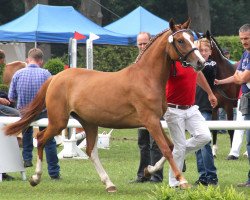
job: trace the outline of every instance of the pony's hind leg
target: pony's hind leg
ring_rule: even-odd
[[[84,127],[86,134],[86,141],[87,143],[86,152],[90,159],[94,165],[97,172],[100,177],[101,180],[106,187],[106,191],[109,192],[116,192],[116,188],[114,184],[113,184],[105,170],[102,165],[99,158],[98,153],[97,145],[98,135],[98,127],[96,126],[86,126]]]
[[[47,130],[45,128],[44,130],[38,133],[37,136],[38,145],[37,146],[37,160],[35,174],[31,176],[30,180],[29,181],[31,186],[35,186],[40,183],[42,174],[42,166],[43,154],[44,144],[40,141],[43,136],[45,131]]]
[[[42,168],[43,154],[43,150],[46,143],[49,139],[59,134],[66,126],[66,125],[61,127],[57,126],[52,126],[49,124],[47,128],[37,134],[37,160],[35,174],[33,175],[32,176],[29,181],[31,185],[31,186],[35,186],[40,183],[42,174]]]

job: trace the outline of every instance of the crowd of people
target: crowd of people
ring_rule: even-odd
[[[206,61],[205,66],[202,72],[196,72],[190,67],[183,67],[181,63],[177,60],[171,67],[170,76],[166,86],[166,100],[168,108],[163,118],[168,124],[169,132],[174,145],[173,154],[174,159],[179,169],[183,170],[186,153],[195,152],[199,176],[195,184],[210,185],[218,185],[217,169],[215,165],[211,147],[211,134],[205,120],[211,120],[212,114],[212,108],[217,105],[217,100],[212,91],[214,84],[220,85],[233,82],[241,85],[241,91],[237,115],[237,120],[250,120],[250,24],[245,24],[239,30],[239,37],[245,52],[244,52],[234,75],[225,79],[219,80],[215,78],[216,76],[217,63],[210,59],[211,51],[211,44],[206,38],[200,39],[196,42],[197,47]],[[42,68],[43,62],[43,52],[37,48],[33,48],[28,52],[27,67],[17,71],[12,78],[9,90],[8,95],[0,97],[0,115],[5,116],[21,116],[20,111],[32,101],[41,86],[51,75],[49,71]],[[138,131],[138,144],[140,152],[140,162],[136,179],[131,181],[131,183],[140,183],[149,182],[158,183],[163,181],[163,169],[159,170],[149,178],[144,176],[144,168],[149,165],[153,165],[163,156],[156,143],[146,128],[140,128]],[[46,143],[45,148],[48,168],[48,172],[51,178],[56,180],[60,179],[60,168],[57,153],[55,140],[51,139]],[[23,134],[22,140],[23,146],[23,150],[22,154],[24,163],[24,167],[32,167],[33,135],[33,128],[29,127]],[[237,160],[239,156],[239,149],[241,145],[243,136],[243,130],[239,133],[235,133],[232,148],[229,154],[228,160]],[[140,53],[150,39],[150,33],[146,32],[140,32],[137,37],[137,45]],[[171,168],[169,170],[169,185],[172,187],[178,187],[179,183],[176,179]],[[250,171],[249,169],[246,181],[237,185],[241,187],[250,187]],[[250,154],[250,129],[246,131],[247,149],[248,156]],[[0,64],[5,62],[5,53],[0,49]],[[3,173],[3,180],[14,180],[10,175]],[[39,119],[47,116],[46,110],[40,114]],[[186,130],[191,135],[187,140],[186,136]],[[13,103],[15,104],[15,108],[8,106]],[[44,128],[40,127],[41,132]],[[250,155],[248,158],[250,163]]]
[[[219,80],[215,79],[216,73],[216,62],[210,59],[211,51],[211,43],[206,39],[201,39],[197,42],[197,46],[202,55],[206,59],[205,67],[202,72],[197,73],[191,68],[184,68],[179,61],[172,65],[170,76],[166,86],[166,99],[168,106],[167,112],[163,116],[168,125],[170,135],[174,145],[173,153],[174,159],[181,171],[184,167],[185,155],[190,152],[195,151],[199,177],[195,184],[210,185],[217,185],[218,181],[217,170],[215,166],[211,146],[211,134],[204,121],[212,119],[212,108],[217,105],[217,100],[211,89],[215,85],[224,84],[232,82],[242,85],[243,96],[250,94],[250,86],[246,83],[250,82],[250,24],[244,24],[239,30],[239,36],[243,47],[245,51],[239,63],[235,75],[224,80]],[[137,175],[137,179],[132,182],[141,183],[151,180],[144,177],[142,171],[148,164],[154,165],[156,161],[152,159],[152,148],[157,149],[157,144],[153,144],[153,139],[149,137],[149,132],[145,129],[138,129],[138,143],[140,150],[140,164]],[[232,147],[227,160],[236,160],[239,155],[239,151],[243,137],[243,131],[238,134],[236,129],[234,136]],[[142,35],[150,35],[149,33],[139,33],[137,40],[137,46],[141,52],[141,46],[145,46],[149,40],[149,36],[144,40],[141,41]],[[172,187],[178,187],[179,185],[170,167],[169,172],[169,185]],[[250,120],[250,100],[245,106],[246,113],[244,115],[244,120]],[[238,184],[239,187],[250,187],[250,169],[248,173],[248,178],[246,182]],[[246,131],[247,137],[247,152],[250,153],[250,130]],[[239,110],[237,113],[237,120],[242,119],[242,114]],[[191,137],[186,140],[186,130],[190,133]],[[147,140],[142,138],[142,133],[145,133]],[[236,157],[231,157],[236,150],[237,152]],[[177,89],[182,87],[182,91]],[[161,180],[164,178],[161,175]],[[225,52],[227,55],[229,52]]]

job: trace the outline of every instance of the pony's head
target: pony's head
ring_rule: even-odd
[[[172,18],[169,22],[170,28],[172,32],[168,37],[168,42],[171,44],[172,48],[168,49],[169,55],[170,56],[172,60],[178,60],[182,62],[183,66],[191,66],[197,71],[202,70],[204,66],[205,60],[200,53],[196,47],[194,43],[194,37],[192,32],[189,28],[189,26],[191,21],[189,18],[185,23],[181,24],[175,24],[174,20]]]

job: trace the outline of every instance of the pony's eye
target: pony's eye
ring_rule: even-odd
[[[180,39],[178,41],[179,44],[183,44],[184,42],[184,40]]]

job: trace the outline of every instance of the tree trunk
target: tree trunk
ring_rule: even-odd
[[[96,1],[88,0],[81,0],[80,12],[82,13],[91,20],[96,23],[100,25],[102,25],[102,21],[103,15],[101,10],[100,1],[101,0],[94,0]]]
[[[23,0],[23,2],[25,6],[25,13],[26,13],[34,7],[35,5],[40,4],[48,5],[48,0]],[[38,44],[37,47],[41,49],[43,51],[44,55],[44,61],[46,61],[51,58],[51,48],[50,44],[46,44],[45,43],[41,44]],[[27,54],[30,49],[35,47],[35,44],[33,43],[26,43],[26,56]]]
[[[190,28],[196,31],[205,33],[207,30],[211,31],[211,20],[210,15],[209,0],[186,0],[188,9],[188,14],[192,21]]]

